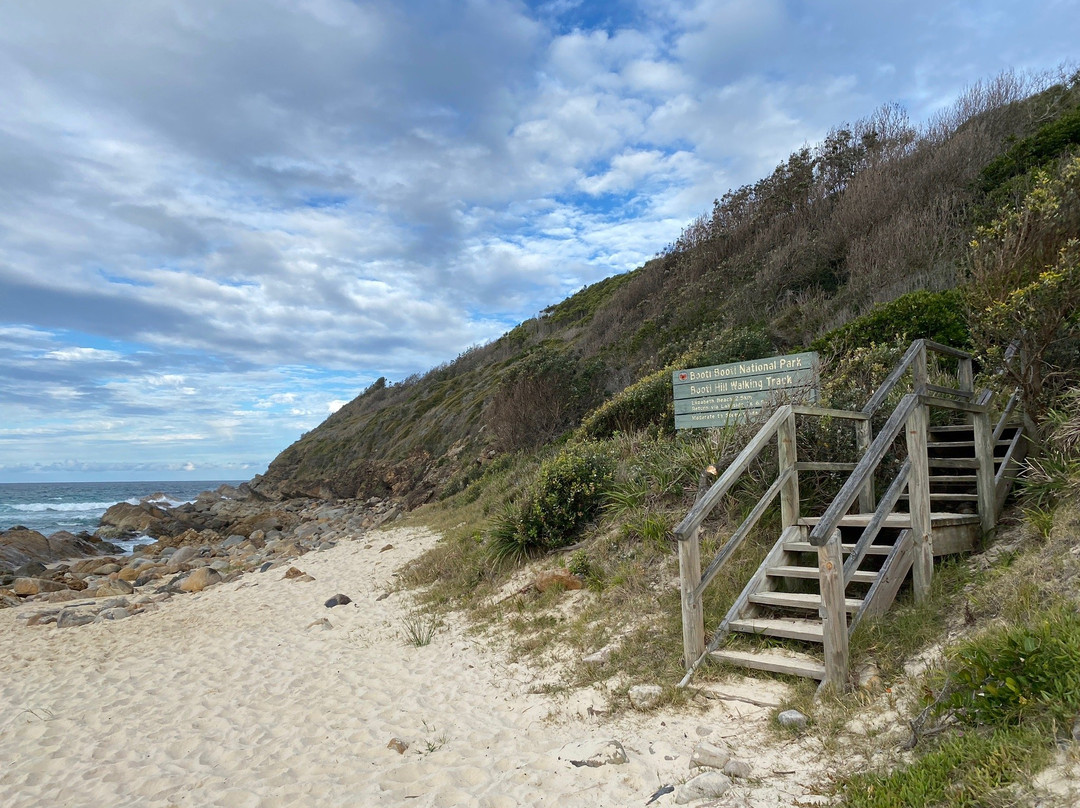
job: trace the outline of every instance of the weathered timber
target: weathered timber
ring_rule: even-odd
[[[826,684],[842,691],[847,680],[849,647],[846,613],[849,601],[844,596],[844,582],[840,530],[835,530],[825,545],[819,548],[820,612],[824,649],[826,674],[825,679]],[[863,606],[862,601],[857,601],[856,612]]]

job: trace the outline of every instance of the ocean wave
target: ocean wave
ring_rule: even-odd
[[[112,506],[116,502],[78,502],[76,503],[37,503],[7,504],[3,506],[15,511],[31,513],[56,512],[97,511],[103,511]]]

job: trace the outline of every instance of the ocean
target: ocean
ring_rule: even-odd
[[[200,492],[217,489],[224,482],[237,486],[242,481],[152,481],[146,482],[27,483],[0,483],[0,530],[21,525],[48,535],[63,530],[76,534],[83,530],[93,533],[107,508],[121,501],[137,504],[142,498],[157,494],[163,495],[160,500],[163,504],[176,505],[194,500]],[[151,542],[149,538],[137,538],[133,541],[113,541],[129,552],[133,546]]]

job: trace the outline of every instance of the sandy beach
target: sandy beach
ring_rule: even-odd
[[[508,806],[525,805],[604,806],[644,805],[656,789],[688,780],[690,752],[701,740],[722,740],[753,769],[717,805],[813,805],[814,753],[800,741],[780,741],[765,732],[770,710],[734,700],[698,699],[703,706],[674,713],[632,711],[613,719],[590,713],[604,698],[588,692],[562,697],[529,692],[542,673],[513,663],[466,632],[457,618],[446,620],[426,647],[407,645],[403,622],[413,606],[409,592],[390,592],[393,571],[438,539],[431,532],[396,528],[307,555],[293,562],[316,580],[285,580],[282,568],[244,576],[201,593],[174,597],[154,611],[125,620],[63,629],[26,625],[25,615],[35,604],[0,611],[0,803],[7,808],[51,806]],[[571,764],[614,739],[625,749],[627,762],[593,767]],[[723,690],[778,702],[784,686],[758,680],[751,691],[735,682]],[[355,602],[328,610],[323,602],[341,592]],[[395,738],[408,745],[403,754],[387,746]],[[654,805],[673,805],[675,794],[664,794]]]

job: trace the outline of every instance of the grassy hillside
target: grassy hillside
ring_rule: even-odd
[[[412,506],[458,489],[480,474],[493,456],[541,447],[585,423],[596,433],[665,418],[661,369],[752,357],[801,347],[871,308],[913,291],[953,289],[962,279],[969,261],[968,245],[977,227],[1028,192],[1035,168],[1050,164],[1080,144],[1080,89],[1076,78],[1035,86],[1007,75],[975,87],[952,108],[919,128],[910,123],[902,109],[888,104],[865,120],[836,126],[822,143],[796,151],[767,178],[724,194],[653,260],[635,270],[594,284],[519,326],[491,344],[469,350],[449,364],[396,384],[381,380],[280,454],[255,487],[269,496],[300,494],[340,497],[399,496]],[[612,397],[624,390],[623,401],[612,414]]]

